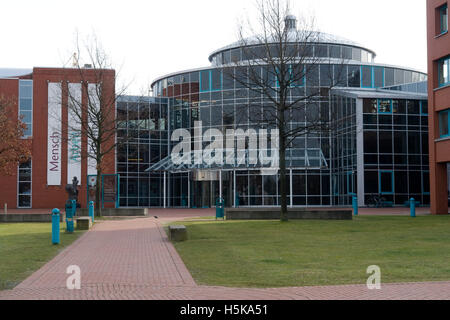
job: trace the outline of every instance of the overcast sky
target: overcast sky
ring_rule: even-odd
[[[238,21],[255,15],[255,0],[79,0],[75,1],[57,0],[0,1],[0,29],[2,33],[2,49],[0,53],[0,68],[31,68],[35,66],[60,67],[69,60],[74,47],[74,37],[77,29],[82,38],[95,33],[121,73],[121,81],[132,84],[129,93],[138,94],[156,78],[165,74],[209,65],[208,57],[211,52],[237,40],[237,27]],[[353,40],[377,52],[376,62],[409,67],[426,72],[426,0],[293,0],[292,14],[315,17],[316,26],[319,31],[331,33]]]

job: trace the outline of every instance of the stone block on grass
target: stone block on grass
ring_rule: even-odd
[[[91,217],[78,217],[77,219],[76,217],[76,222],[77,230],[89,230],[92,226],[92,221]]]
[[[187,231],[186,226],[182,225],[175,225],[173,226],[169,226],[169,239],[173,241],[179,242],[188,240]]]

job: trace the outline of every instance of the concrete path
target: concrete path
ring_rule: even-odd
[[[342,299],[450,299],[450,282],[399,284],[383,285],[381,290],[368,290],[366,286],[360,285],[317,287],[267,289],[245,289],[198,286],[195,282],[167,237],[161,225],[161,221],[168,221],[181,218],[177,215],[166,211],[159,213],[158,219],[144,218],[129,220],[106,221],[96,224],[92,230],[86,233],[52,260],[12,290],[0,292],[0,300],[8,299],[147,299],[170,300],[174,299],[225,300],[252,300],[295,299],[299,300]],[[81,269],[81,290],[69,290],[65,287],[68,276],[66,270],[69,265],[78,265]],[[197,212],[186,213],[186,218],[198,216]]]

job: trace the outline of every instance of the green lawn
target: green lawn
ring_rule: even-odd
[[[37,270],[64,248],[70,244],[80,236],[83,232],[77,231],[73,234],[66,234],[64,231],[65,225],[61,224],[61,233],[60,237],[61,241],[61,245],[53,245],[51,242],[51,223],[19,223],[15,224],[0,224],[0,290],[10,289],[14,287],[27,277]]]
[[[368,266],[377,264],[381,269],[383,283],[450,280],[450,217],[421,216],[414,219],[407,217],[388,217],[360,216],[351,221],[293,221],[286,223],[272,221],[178,222],[187,226],[190,241],[174,244],[194,278],[198,284],[237,287],[272,287],[353,284],[365,284],[369,275],[365,274]]]

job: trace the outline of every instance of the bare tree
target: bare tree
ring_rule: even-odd
[[[320,100],[328,101],[330,89],[338,84],[343,75],[344,60],[329,58],[326,50],[322,53],[320,43],[325,41],[323,34],[314,30],[314,19],[300,19],[298,28],[296,18],[290,15],[290,0],[260,0],[258,4],[259,27],[256,31],[249,22],[247,27],[239,26],[239,42],[242,52],[242,59],[234,59],[231,55],[230,62],[223,67],[224,78],[232,78],[238,86],[249,91],[249,103],[236,108],[235,123],[248,122],[267,128],[276,128],[279,132],[279,184],[281,200],[281,221],[288,221],[287,204],[288,185],[286,177],[286,151],[294,145],[297,137],[305,135],[330,132],[329,109],[319,110]],[[322,78],[319,85],[319,72]],[[254,35],[247,38],[247,34]]]
[[[73,57],[73,65],[66,70],[65,74],[78,79],[79,83],[62,83],[62,90],[68,98],[67,104],[68,116],[63,127],[68,129],[61,136],[69,142],[78,141],[78,150],[73,150],[76,160],[87,159],[88,167],[95,168],[96,175],[95,204],[96,216],[101,216],[101,202],[102,176],[106,167],[114,160],[117,143],[116,135],[121,122],[116,115],[116,101],[125,94],[126,86],[117,89],[117,79],[118,75],[114,69],[110,58],[95,37],[81,45],[77,36],[76,45],[76,52]],[[74,86],[78,86],[77,90],[72,90]],[[81,145],[88,146],[81,149]]]

